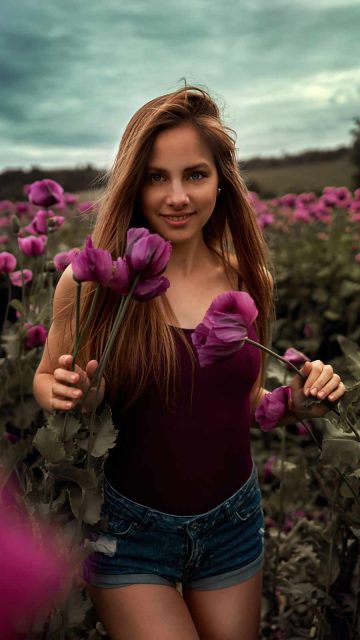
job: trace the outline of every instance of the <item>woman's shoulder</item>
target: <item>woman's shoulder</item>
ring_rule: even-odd
[[[226,258],[227,262],[231,269],[234,274],[236,273],[239,281],[239,289],[246,292],[249,292],[246,282],[241,270],[236,254],[232,253],[227,253]],[[264,268],[264,272],[267,279],[269,283],[271,290],[273,289],[273,278],[271,273],[269,269]]]
[[[62,321],[72,314],[72,310],[75,299],[76,284],[74,280],[71,265],[69,265],[62,274],[56,286],[54,295],[53,308],[53,312],[54,320]]]

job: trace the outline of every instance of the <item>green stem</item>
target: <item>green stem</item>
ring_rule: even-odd
[[[114,342],[122,322],[136,286],[141,275],[137,275],[132,283],[130,291],[127,296],[122,298],[119,307],[106,347],[102,357],[89,386],[84,395],[82,402],[85,403],[90,391],[94,386],[95,384],[100,385],[101,383],[102,375],[104,371]]]
[[[277,524],[278,525],[277,538],[276,557],[275,564],[274,587],[276,587],[276,582],[278,573],[278,569],[280,557],[280,545],[281,533],[283,528],[284,522],[284,491],[285,469],[286,438],[286,428],[281,430],[281,455],[280,478],[279,501],[278,521]]]
[[[73,357],[73,363],[75,367],[76,360],[80,347],[88,329],[89,325],[94,313],[101,288],[101,284],[98,284],[95,291],[92,301],[90,309],[82,330],[76,342]]]
[[[76,351],[79,339],[79,322],[80,312],[81,290],[81,282],[76,281],[77,286],[76,293],[76,306],[75,329],[75,351]],[[62,430],[62,441],[65,441],[66,433],[66,429],[69,417],[69,412],[67,411],[64,418]],[[75,370],[75,361],[73,357],[71,368],[73,370]],[[72,386],[74,385],[69,385]]]
[[[11,283],[8,273],[7,276],[7,285],[8,291],[7,302],[5,312],[3,327],[5,329],[7,318],[9,311],[9,304],[10,302],[12,289],[11,288]]]
[[[76,305],[75,328],[75,352],[78,352],[79,335],[80,331],[79,329],[80,323],[80,314],[81,292],[81,282],[76,280]],[[71,368],[74,372],[75,368],[75,357],[73,356]]]

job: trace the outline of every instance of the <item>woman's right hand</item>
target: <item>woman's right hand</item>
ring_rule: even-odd
[[[60,410],[67,411],[73,409],[75,405],[79,403],[90,385],[98,365],[97,360],[91,360],[87,363],[85,371],[76,364],[74,372],[71,368],[73,358],[72,355],[61,355],[58,360],[59,364],[59,368],[55,369],[53,373],[54,378],[54,382],[52,386],[52,393],[51,404],[53,410]],[[90,411],[101,403],[103,399],[105,391],[105,382],[104,377],[102,377],[98,394],[95,406],[95,397],[96,385],[93,386],[87,396],[83,409],[86,411]]]

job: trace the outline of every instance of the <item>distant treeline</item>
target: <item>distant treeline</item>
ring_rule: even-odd
[[[25,199],[22,186],[44,178],[50,178],[60,183],[66,192],[74,193],[102,188],[107,184],[107,174],[105,170],[96,168],[91,165],[87,165],[83,167],[51,169],[36,167],[27,170],[19,169],[9,169],[0,173],[0,199]],[[310,150],[297,154],[285,154],[280,157],[256,157],[248,159],[240,160],[239,164],[242,169],[251,170],[272,167],[289,166],[330,161],[351,156],[351,148],[343,146],[332,150]]]
[[[344,146],[338,148],[329,150],[308,150],[298,154],[285,154],[280,157],[265,157],[267,158],[257,157],[251,158],[247,160],[240,160],[240,166],[247,169],[256,169],[272,167],[289,166],[336,160],[342,158],[348,158],[351,154],[351,148]]]
[[[87,191],[101,188],[105,186],[107,180],[105,170],[101,170],[89,165],[83,167],[52,169],[36,167],[27,170],[17,169],[8,169],[0,174],[0,199],[27,199],[23,192],[23,186],[32,182],[46,178],[52,179],[58,182],[64,188],[65,192],[74,193],[82,191]]]

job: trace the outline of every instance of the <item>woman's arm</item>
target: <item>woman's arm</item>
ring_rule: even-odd
[[[53,305],[53,319],[45,345],[41,360],[35,374],[33,382],[33,392],[38,403],[45,411],[60,410],[70,410],[78,403],[89,385],[98,365],[96,360],[89,361],[84,372],[77,364],[73,372],[71,368],[72,358],[71,354],[72,340],[71,334],[74,330],[74,320],[73,315],[76,286],[72,276],[71,265],[62,274],[55,291]],[[103,378],[97,400],[97,406],[102,402],[106,385]],[[92,391],[87,398],[85,410],[90,410],[94,400],[94,395]]]

